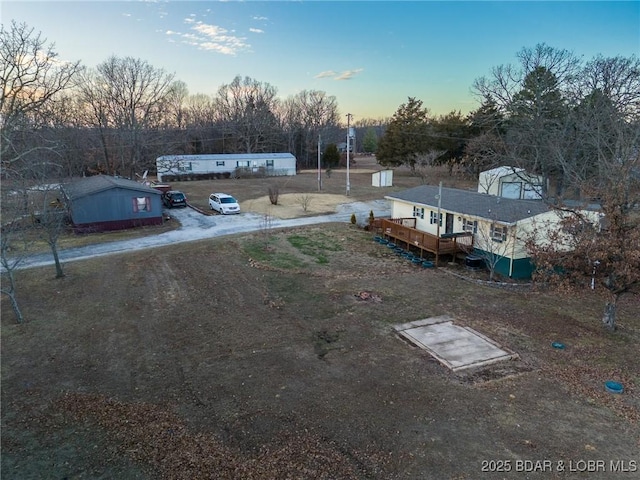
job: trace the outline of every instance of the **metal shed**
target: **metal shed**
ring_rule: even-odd
[[[543,177],[538,175],[529,174],[524,169],[510,166],[501,166],[480,173],[478,184],[478,192],[513,199],[539,199],[542,197],[543,185]]]
[[[376,172],[372,175],[372,186],[379,187],[387,187],[393,185],[393,170],[384,170]]]
[[[161,225],[163,221],[161,192],[157,190],[131,180],[105,175],[100,175],[81,179],[61,186],[63,196],[68,206],[73,227],[76,233],[118,230],[149,225]]]

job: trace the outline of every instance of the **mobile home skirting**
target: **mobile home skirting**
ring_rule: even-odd
[[[505,277],[509,277],[515,279],[531,279],[534,270],[534,266],[532,263],[530,258],[525,258],[513,259],[501,255],[495,266],[495,272]],[[490,254],[482,250],[475,248],[474,254],[485,258]]]
[[[128,219],[109,221],[96,222],[80,224],[73,224],[73,230],[75,234],[83,234],[101,232],[123,230],[138,227],[163,225],[163,217],[150,217],[148,218],[144,218]]]

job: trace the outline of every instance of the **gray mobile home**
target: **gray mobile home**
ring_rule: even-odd
[[[159,225],[163,223],[161,192],[134,181],[105,175],[99,175],[80,179],[62,186],[61,191],[69,210],[74,230],[78,233],[117,230],[148,225]]]

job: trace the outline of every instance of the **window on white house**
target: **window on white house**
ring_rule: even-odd
[[[133,200],[133,209],[134,213],[143,212],[147,212],[151,211],[151,201],[150,197],[135,197],[131,200]]]
[[[274,166],[274,161],[273,159],[271,160],[266,160],[266,167],[269,168],[273,168]]]
[[[506,240],[507,232],[507,227],[502,226],[492,225],[491,228],[491,239],[496,242],[503,242]]]
[[[419,218],[424,219],[424,208],[414,206],[413,209],[413,216]]]
[[[217,160],[216,162],[216,166],[223,166],[225,165],[225,161],[221,160]]]
[[[188,171],[192,171],[192,162],[184,163],[181,162],[178,166],[178,171],[183,171],[181,172]]]
[[[430,214],[430,224],[434,224],[439,223],[440,227],[441,225],[442,227],[442,212],[439,216],[439,222],[438,221],[438,216],[437,212],[431,211]]]
[[[479,222],[466,219],[463,219],[462,230],[465,232],[471,232],[474,234],[478,233],[477,232],[477,227],[478,223]]]
[[[245,167],[249,167],[250,165],[250,161],[237,161],[237,167],[240,168]]]

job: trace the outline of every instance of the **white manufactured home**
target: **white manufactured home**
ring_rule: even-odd
[[[289,153],[256,153],[254,154],[212,154],[190,155],[164,155],[156,159],[157,178],[159,182],[186,179],[199,179],[226,178],[234,175],[251,174],[269,176],[287,176],[296,175],[296,157]]]
[[[571,214],[560,209],[555,209],[541,201],[505,198],[465,190],[427,185],[423,185],[385,196],[391,203],[391,219],[414,219],[415,229],[433,235],[451,235],[463,232],[473,233],[473,250],[485,258],[492,256],[497,259],[494,271],[512,278],[529,278],[534,268],[525,242],[535,233],[540,238],[551,238],[551,233],[562,228],[562,219]],[[578,208],[584,218],[590,219],[595,225],[599,218],[597,210],[590,208]]]

